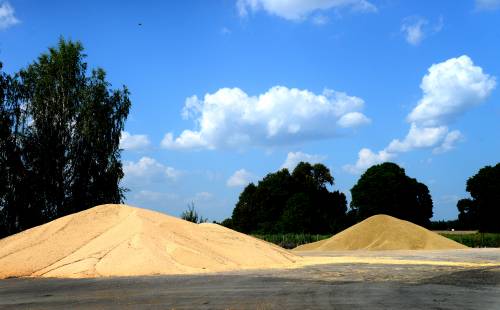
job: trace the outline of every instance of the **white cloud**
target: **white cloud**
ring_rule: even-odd
[[[309,154],[301,152],[289,152],[285,161],[282,165],[281,168],[286,168],[289,170],[293,170],[299,162],[307,162],[312,164],[319,163],[325,160],[327,156]]]
[[[126,131],[122,131],[121,133],[120,142],[120,148],[126,150],[143,150],[149,147],[150,145],[150,141],[147,135],[132,135]]]
[[[272,15],[278,16],[288,20],[298,21],[303,20],[310,16],[313,12],[334,9],[350,9],[359,12],[376,12],[377,10],[376,6],[366,0],[286,0],[238,0],[236,3],[240,16],[247,16],[249,11],[256,12],[260,10],[263,10]]]
[[[207,149],[226,148],[241,148],[247,145],[266,146],[335,137],[338,127],[355,127],[368,123],[369,119],[359,112],[363,107],[364,102],[361,98],[350,96],[344,93],[326,89],[322,94],[315,94],[310,91],[280,86],[276,86],[257,96],[250,96],[238,88],[222,88],[212,94],[206,94],[202,100],[194,96],[187,98],[182,114],[185,119],[194,118],[196,130],[184,130],[176,139],[171,132],[166,134],[161,144],[163,148],[178,149],[203,148]]]
[[[371,120],[363,114],[359,112],[349,112],[341,117],[337,122],[337,124],[341,127],[346,128],[355,127],[371,123]]]
[[[440,124],[449,122],[467,110],[481,103],[490,95],[496,84],[495,78],[483,72],[482,68],[474,65],[471,59],[468,56],[464,55],[460,57],[449,59],[441,63],[432,65],[428,70],[428,74],[423,77],[420,87],[423,92],[423,96],[420,100],[417,105],[408,116],[408,121],[419,123],[426,126],[433,126]]]
[[[124,175],[124,183],[129,186],[149,184],[150,183],[160,183],[169,180],[175,180],[181,175],[180,171],[172,167],[166,166],[154,159],[146,156],[141,158],[137,162],[125,161],[123,167]]]
[[[385,162],[393,159],[396,155],[385,150],[380,151],[376,153],[367,148],[362,148],[358,154],[358,158],[357,162],[353,165],[346,165],[342,168],[347,171],[353,174],[358,174],[362,172],[371,166],[377,164]]]
[[[0,6],[0,30],[6,29],[10,27],[19,23],[21,22],[14,16],[15,11],[13,7],[11,6],[9,2],[3,2]]]
[[[500,8],[500,0],[476,0],[475,3],[476,9],[479,10],[495,10]]]
[[[246,185],[250,183],[253,178],[253,175],[249,172],[244,169],[240,169],[235,172],[227,181],[227,183],[226,183],[228,187],[241,187]]]
[[[175,139],[174,138],[172,133],[166,133],[161,143],[161,147],[169,149],[183,149],[198,148],[202,148],[215,149],[215,146],[211,145],[201,137],[200,133],[194,131],[188,130],[184,130],[181,135],[181,136]]]
[[[447,126],[433,127],[424,127],[420,128],[413,122],[407,135],[403,141],[396,139],[392,141],[386,149],[389,152],[395,153],[396,152],[407,152],[419,148],[428,148],[436,145],[446,137],[448,130]]]
[[[359,152],[357,162],[353,165],[345,165],[344,169],[352,173],[360,173],[372,165],[386,161],[396,157],[398,153],[411,151],[415,149],[432,148],[434,154],[442,153],[452,150],[459,141],[463,140],[463,134],[458,130],[449,131],[448,125],[467,110],[481,103],[489,96],[496,85],[495,78],[484,73],[481,67],[475,66],[470,58],[465,56],[449,59],[441,63],[432,65],[422,80],[421,87],[423,95],[415,107],[407,117],[407,121],[411,123],[409,132],[403,140],[395,139],[383,150],[375,153],[365,148]]]
[[[438,154],[447,152],[453,149],[458,142],[464,139],[464,138],[460,131],[456,130],[453,130],[447,134],[441,145],[433,149],[433,153]]]
[[[426,37],[433,35],[441,31],[444,25],[444,20],[442,16],[440,16],[436,23],[431,23],[425,18],[417,16],[410,16],[405,18],[404,17],[400,30],[404,35],[407,42],[412,45],[416,46],[420,44]]]
[[[406,18],[403,22],[401,27],[401,31],[405,34],[406,41],[410,44],[415,45],[419,45],[422,40],[424,39],[425,35],[423,28],[429,22],[425,19],[421,18],[409,18],[411,19]]]

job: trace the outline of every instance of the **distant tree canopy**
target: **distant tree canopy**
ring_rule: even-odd
[[[424,226],[428,225],[433,214],[433,203],[427,186],[419,182],[415,179],[407,176],[404,169],[393,163],[387,162],[382,164],[372,166],[361,176],[357,183],[351,190],[352,198],[351,205],[351,209],[357,221],[363,220],[373,215],[380,214],[386,214]]]
[[[332,233],[344,228],[347,203],[345,195],[338,191],[331,192],[327,189],[327,185],[334,185],[334,179],[329,170],[324,165],[301,162],[296,167],[291,174],[286,168],[269,174],[256,184],[251,183],[241,193],[231,218],[223,221],[223,224],[242,232],[249,233],[305,232],[312,233]]]
[[[119,90],[110,90],[103,69],[95,69],[87,76],[87,65],[84,61],[83,46],[79,43],[61,39],[56,47],[51,48],[26,68],[13,75],[0,74],[0,237],[18,232],[68,214],[86,209],[102,203],[119,203],[123,196],[123,189],[118,186],[123,174],[120,159],[119,138],[130,109],[129,91],[124,87]]]
[[[473,199],[462,199],[458,201],[457,206],[459,213],[459,222],[469,225],[469,228],[474,228],[486,232],[500,232],[500,162],[494,166],[486,166],[482,168],[473,176],[468,179],[466,185],[466,189],[470,194]]]

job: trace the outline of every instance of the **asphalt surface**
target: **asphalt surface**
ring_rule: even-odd
[[[372,309],[500,309],[500,266],[474,267],[464,267],[410,264],[404,265],[362,264],[332,264],[311,266],[298,269],[250,271],[208,275],[130,277],[83,279],[12,279],[0,280],[0,309],[106,309],[110,308],[153,309]],[[500,252],[460,252],[458,256],[467,256],[469,261],[473,259],[493,262],[500,258]],[[413,256],[435,259],[439,256],[443,257],[443,252],[432,255],[413,252]],[[403,253],[397,253],[398,257],[409,258]],[[365,255],[376,255],[372,252]]]

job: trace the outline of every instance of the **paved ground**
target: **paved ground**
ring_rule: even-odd
[[[87,279],[9,279],[0,281],[0,308],[58,309],[79,308],[129,308],[198,309],[428,309],[500,309],[500,266],[476,266],[472,267],[411,264],[361,264],[339,263],[313,266],[296,269],[259,271],[193,276],[159,276]],[[385,257],[432,261],[446,260],[485,263],[500,263],[500,250],[473,250],[467,251],[399,252],[358,252],[359,257]],[[350,252],[328,254],[336,256],[353,256]]]

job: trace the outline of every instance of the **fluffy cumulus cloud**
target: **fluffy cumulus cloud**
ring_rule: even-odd
[[[174,137],[173,133],[167,133],[161,143],[162,147],[172,149],[183,149],[202,148],[206,149],[227,148],[241,148],[246,145],[267,146],[334,137],[338,131],[363,125],[371,121],[359,111],[364,107],[364,101],[360,98],[331,90],[326,90],[320,94],[316,94],[310,91],[277,86],[258,96],[250,96],[238,88],[223,88],[212,94],[206,94],[203,99],[194,96],[187,99],[181,116],[186,119],[194,119],[196,130],[184,130],[178,137]]]
[[[229,177],[229,178],[225,184],[229,187],[242,187],[248,184],[252,181],[254,175],[244,169],[240,169],[240,170],[235,171],[233,175]]]
[[[122,131],[120,139],[120,148],[126,150],[143,150],[149,147],[151,143],[147,135],[133,135],[125,131]]]
[[[377,153],[365,148],[359,152],[357,162],[353,165],[348,165],[344,167],[348,172],[358,173],[363,171],[372,165],[393,159],[400,153],[420,149],[432,148],[435,154],[442,153],[452,150],[458,142],[464,139],[463,134],[458,130],[450,130],[448,126],[458,117],[465,112],[483,102],[491,93],[496,85],[495,78],[483,72],[482,68],[475,65],[469,57],[465,55],[457,58],[452,58],[441,63],[432,65],[422,80],[421,87],[423,95],[413,110],[407,115],[407,120],[410,124],[410,128],[405,138],[401,140],[397,139],[392,140],[386,148]]]
[[[349,112],[342,116],[337,122],[337,124],[341,127],[346,128],[355,127],[371,123],[371,120],[363,114],[359,112]]]
[[[152,183],[159,183],[176,179],[181,175],[180,171],[172,167],[166,166],[158,162],[156,159],[144,156],[136,162],[130,161],[125,161],[123,167],[124,175],[124,184],[134,187],[135,186],[146,185]]]
[[[6,29],[10,27],[19,23],[20,22],[15,16],[15,11],[13,7],[11,6],[9,2],[3,2],[0,6],[0,30]]]
[[[309,154],[301,152],[289,152],[286,159],[282,165],[281,164],[281,168],[286,168],[290,170],[294,169],[298,163],[303,162],[308,162],[312,164],[319,163],[325,160],[327,156],[319,155]]]
[[[461,114],[484,101],[495,87],[496,83],[495,78],[483,72],[482,68],[474,65],[471,59],[467,55],[456,58],[452,58],[444,62],[432,65],[428,70],[428,74],[423,77],[420,87],[424,95],[413,110],[408,116],[408,121],[418,123],[427,126],[433,126],[451,121]]]
[[[377,10],[376,6],[366,0],[285,0],[238,0],[236,3],[240,16],[247,16],[249,12],[255,12],[263,10],[272,15],[275,15],[288,20],[299,21],[306,19],[314,12],[323,11],[333,9],[350,9],[359,12],[376,12]]]
[[[385,149],[376,153],[367,148],[362,148],[358,154],[358,158],[356,163],[352,165],[345,165],[344,170],[353,174],[358,174],[362,172],[368,168],[373,165],[392,160],[395,156],[395,154],[387,152]]]
[[[479,10],[495,10],[500,8],[500,0],[477,0],[475,1],[476,9]]]
[[[433,153],[438,154],[447,152],[453,149],[458,142],[464,139],[464,138],[461,132],[457,130],[452,130],[454,131],[449,132],[441,143],[442,144],[438,146],[433,149]]]
[[[433,127],[419,127],[414,123],[412,123],[409,131],[406,137],[401,141],[398,139],[394,139],[385,150],[392,153],[401,152],[407,152],[417,148],[426,148],[434,146],[441,141],[443,141],[444,137],[447,135],[448,129],[446,126]]]

